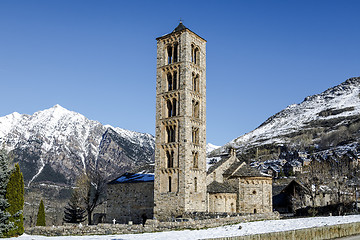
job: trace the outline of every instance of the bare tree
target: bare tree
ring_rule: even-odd
[[[92,214],[95,208],[104,202],[105,198],[106,184],[106,180],[104,176],[97,170],[88,170],[86,173],[79,177],[76,184],[78,192],[82,201],[82,204],[87,213],[88,219],[88,223],[89,225],[93,224],[92,219]]]

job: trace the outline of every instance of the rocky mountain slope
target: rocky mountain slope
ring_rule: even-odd
[[[46,181],[71,184],[79,174],[88,168],[97,168],[108,176],[118,175],[131,168],[154,161],[154,139],[153,135],[140,133],[113,127],[108,125],[105,126],[96,121],[90,120],[78,113],[67,110],[59,105],[56,105],[52,108],[37,112],[32,115],[20,114],[16,112],[0,118],[0,143],[13,153],[15,161],[19,162],[24,175],[25,182],[28,184],[38,181]]]
[[[249,149],[269,145],[281,145],[285,144],[299,147],[313,145],[311,146],[320,147],[327,144],[329,146],[339,144],[340,140],[349,141],[359,139],[360,113],[360,77],[349,79],[337,86],[330,88],[322,93],[312,96],[306,97],[302,103],[291,105],[268,119],[256,129],[231,141],[212,153],[214,155],[226,152],[229,147],[233,147],[239,152],[244,152]]]

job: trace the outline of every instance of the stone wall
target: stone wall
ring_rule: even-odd
[[[356,223],[351,223],[335,225],[319,227],[315,228],[308,228],[289,231],[277,232],[268,233],[243,236],[230,237],[216,238],[210,238],[213,240],[274,240],[282,239],[291,240],[313,240],[332,239],[345,237],[353,235],[357,235],[360,234],[360,222],[354,222]]]
[[[131,221],[138,224],[142,222],[142,215],[145,214],[147,218],[153,218],[154,196],[154,182],[139,182],[135,183],[126,183],[108,184],[107,193],[108,198],[107,201],[107,207],[106,222],[111,223],[114,218],[117,223],[127,223]]]
[[[237,212],[242,213],[259,213],[272,212],[272,178],[248,177],[246,178],[242,178],[238,179],[239,188],[238,202],[237,206],[239,207]]]
[[[165,231],[187,229],[198,229],[216,227],[229,224],[235,224],[243,222],[272,219],[279,219],[279,213],[267,213],[265,214],[254,214],[250,215],[207,219],[200,220],[186,219],[182,219],[176,222],[159,222],[155,220],[147,220],[147,221],[144,227],[139,224],[135,225],[123,224],[103,224],[87,226],[72,225],[48,227],[33,227],[25,229],[25,233],[31,235],[59,236],[80,235],[111,235],[118,234],[139,233],[159,231]]]
[[[223,212],[232,213],[236,212],[236,206],[237,194],[235,193],[211,193],[209,194],[208,203],[208,210],[210,213]]]

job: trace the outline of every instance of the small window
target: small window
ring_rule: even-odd
[[[168,181],[168,186],[169,188],[168,187],[169,192],[172,192],[172,181],[171,176],[169,176]]]
[[[193,157],[193,168],[198,168],[198,152],[194,152],[192,153]]]
[[[168,55],[167,63],[170,64],[171,64],[173,60],[172,55],[173,57],[172,53],[173,49],[172,46],[168,46],[167,49],[167,57]]]
[[[173,108],[171,100],[167,100],[167,108],[168,112],[167,110],[168,114],[167,117],[172,117],[173,115]]]
[[[192,143],[197,144],[199,144],[199,128],[197,128],[193,127],[192,130]]]
[[[194,53],[194,61],[193,62],[198,65],[199,63],[199,49],[197,48],[195,48]]]
[[[167,137],[167,141],[168,143],[175,142],[175,138],[176,126],[167,126],[166,129]]]
[[[193,113],[193,117],[195,118],[199,118],[199,102],[194,100],[192,101]]]
[[[173,168],[174,154],[174,152],[172,151],[166,151],[167,159],[167,167],[169,168]]]
[[[168,73],[167,76],[168,90],[169,91],[173,90],[174,88],[173,83],[173,79],[171,73]]]
[[[197,192],[197,179],[195,176],[194,181],[194,192]]]
[[[176,43],[175,42],[174,47],[173,62],[176,63],[174,62],[178,62],[178,43]]]

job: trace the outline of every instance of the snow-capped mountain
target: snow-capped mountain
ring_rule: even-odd
[[[32,115],[20,114],[16,112],[0,118],[0,144],[5,144],[6,148],[14,154],[15,161],[19,161],[26,182],[30,183],[33,181],[50,181],[57,182],[72,183],[77,175],[89,167],[96,167],[108,175],[117,175],[135,166],[151,162],[153,162],[154,148],[154,138],[152,135],[135,132],[102,124],[96,121],[90,120],[78,113],[65,109],[58,104],[51,108],[37,112]]]
[[[209,143],[207,143],[206,148],[206,152],[207,154],[218,148],[222,147],[221,146],[217,146],[213,144]]]
[[[231,141],[220,148],[218,152],[226,152],[228,147],[233,147],[239,150],[239,151],[268,144],[287,144],[294,140],[294,137],[302,135],[304,139],[307,133],[313,141],[316,137],[321,138],[330,132],[336,130],[341,126],[348,126],[360,121],[360,77],[349,79],[337,86],[330,88],[322,93],[312,96],[306,97],[302,103],[291,105],[268,119],[256,129]]]

